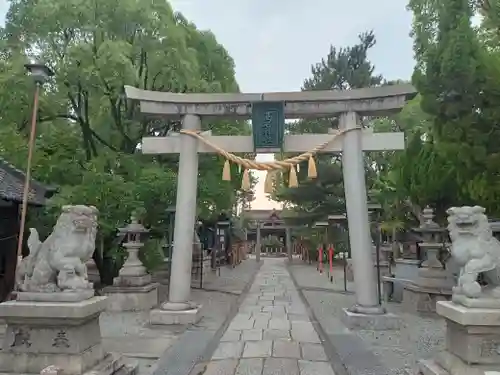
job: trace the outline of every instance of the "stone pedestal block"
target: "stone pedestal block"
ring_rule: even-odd
[[[401,279],[408,280],[412,281],[417,279],[418,275],[419,265],[420,261],[415,259],[408,259],[400,258],[395,260],[394,277],[397,279]],[[393,302],[401,302],[403,298],[403,285],[400,283],[394,283],[394,288],[392,298]]]
[[[452,289],[454,282],[452,275],[446,270],[442,268],[427,268],[423,267],[418,269],[418,276],[415,282],[408,282],[403,284],[403,308],[406,312],[413,313],[417,312],[432,313],[436,311],[436,302],[441,301],[446,301],[451,299]]]
[[[198,306],[191,309],[183,310],[167,310],[162,308],[160,309],[155,309],[150,312],[150,323],[153,325],[176,325],[195,324],[202,318],[201,311],[202,306]]]
[[[420,268],[418,271],[418,277],[415,283],[422,287],[441,289],[445,289],[451,292],[452,287],[456,285],[455,281],[452,274],[446,270],[441,268]]]
[[[357,329],[370,330],[396,330],[400,328],[401,324],[401,319],[396,315],[391,313],[375,314],[364,314],[353,312],[348,309],[344,308],[343,310],[343,314],[341,318],[343,324],[350,329],[357,330]]]
[[[78,375],[90,372],[106,375],[117,374],[135,374],[137,365],[125,363],[121,356],[108,354],[102,349],[99,321],[99,315],[106,308],[107,297],[94,297],[80,302],[45,302],[11,301],[0,304],[0,318],[5,319],[7,327],[0,356],[0,373],[15,374],[38,374],[49,366],[55,366],[68,375]]]
[[[438,355],[435,360],[420,361],[420,373],[426,375],[434,374],[445,375],[483,375],[489,371],[498,371],[500,367],[500,310],[496,309],[470,308],[446,301],[437,303],[437,313],[446,319],[447,326],[446,341],[446,350]]]
[[[436,303],[439,301],[448,301],[451,297],[451,290],[447,288],[442,289],[425,287],[411,283],[406,283],[403,290],[402,307],[405,312],[413,313],[417,312],[428,313],[434,313],[436,310]]]
[[[145,268],[141,265],[134,265],[135,268],[128,266],[121,269],[119,276],[114,279],[113,286],[106,287],[103,291],[109,298],[109,302],[107,308],[108,311],[134,311],[149,310],[158,304],[158,283],[152,283],[152,279],[151,275],[146,273]]]
[[[158,291],[159,283],[150,283],[143,286],[110,286],[105,288],[104,291],[109,298],[109,302],[107,306],[107,311],[134,311],[149,310],[158,304]]]

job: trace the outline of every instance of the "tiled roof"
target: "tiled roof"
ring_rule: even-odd
[[[0,157],[0,199],[17,202],[22,202],[24,186],[25,173],[13,166],[4,159]],[[52,187],[46,186],[34,180],[31,179],[29,197],[29,203],[35,205],[44,205],[48,194],[56,190]]]

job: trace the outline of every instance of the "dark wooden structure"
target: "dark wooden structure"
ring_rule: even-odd
[[[17,244],[19,231],[21,206],[22,202],[24,186],[25,174],[0,157],[0,302],[4,301],[8,298],[14,287],[17,262]],[[50,195],[54,193],[55,189],[51,187],[45,186],[36,181],[32,180],[30,184],[29,202],[30,206],[43,206]],[[26,244],[27,235],[26,233],[23,240]]]

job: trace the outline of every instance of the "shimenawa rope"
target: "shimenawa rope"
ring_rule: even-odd
[[[271,193],[273,189],[273,180],[277,171],[290,170],[289,181],[289,187],[297,187],[298,183],[296,171],[296,166],[302,162],[308,160],[308,178],[312,179],[317,177],[316,164],[314,158],[316,154],[325,148],[338,137],[354,130],[362,130],[361,126],[353,128],[342,130],[335,134],[328,140],[309,151],[288,159],[263,162],[242,158],[219,147],[203,137],[199,131],[195,131],[183,129],[179,133],[188,135],[198,139],[217,153],[226,159],[224,166],[222,179],[226,181],[231,181],[230,162],[236,164],[245,168],[242,181],[242,190],[250,190],[250,179],[249,170],[256,170],[267,171],[265,183],[265,193]]]

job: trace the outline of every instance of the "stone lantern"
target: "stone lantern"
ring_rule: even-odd
[[[125,243],[123,243],[123,247],[127,250],[128,256],[125,262],[119,272],[119,276],[114,279],[114,285],[134,285],[138,278],[146,278],[150,282],[152,277],[147,273],[146,269],[138,257],[139,250],[145,245],[141,241],[141,235],[145,234],[149,232],[137,219],[134,214],[131,217],[130,222],[126,227],[118,229],[120,235],[125,235]]]
[[[158,304],[158,283],[153,283],[150,275],[138,257],[139,250],[145,245],[141,240],[141,236],[149,232],[138,220],[135,215],[132,215],[130,222],[125,228],[119,228],[119,235],[125,235],[125,242],[122,246],[128,251],[128,257],[119,272],[119,274],[114,280],[113,285],[105,288],[104,292],[109,298],[108,310],[113,311],[127,311],[148,310]]]
[[[439,254],[443,246],[442,240],[446,229],[440,227],[433,219],[435,215],[433,209],[427,206],[422,213],[423,220],[419,228],[415,228],[414,231],[421,234],[423,241],[419,245],[419,246],[423,253],[425,259],[421,264],[421,268],[419,274],[422,278],[431,277],[435,274],[441,275],[444,267],[439,258]]]
[[[421,234],[423,240],[419,245],[425,259],[421,264],[419,269],[417,278],[413,281],[409,281],[404,285],[403,298],[403,309],[409,312],[435,312],[436,302],[449,299],[451,296],[451,289],[454,284],[453,275],[449,271],[445,269],[439,258],[439,254],[443,246],[443,239],[446,229],[441,227],[433,220],[434,216],[434,212],[432,208],[426,207],[422,213],[423,220],[420,227],[414,229],[414,231]]]

